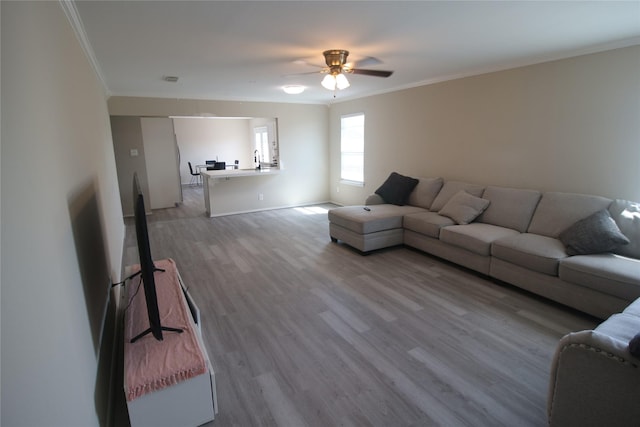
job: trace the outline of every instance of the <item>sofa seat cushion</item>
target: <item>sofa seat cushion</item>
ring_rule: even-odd
[[[623,312],[611,316],[605,321],[597,326],[594,331],[608,337],[619,341],[622,347],[626,347],[631,339],[637,334],[640,327],[640,319],[636,316]]]
[[[623,312],[626,313],[634,315],[640,317],[640,298],[638,298],[625,308]]]
[[[438,239],[440,235],[440,231],[444,227],[455,225],[455,222],[450,218],[440,215],[435,212],[421,212],[417,213],[411,213],[404,216],[403,221],[403,228]]]
[[[427,210],[418,207],[408,206],[400,206],[389,204],[383,204],[368,206],[366,211],[364,206],[349,206],[336,208],[329,210],[328,215],[329,221],[359,234],[365,234],[402,227],[402,217],[407,214],[426,211]]]
[[[571,256],[560,261],[559,274],[560,279],[596,290],[600,292],[631,301],[640,297],[640,260],[608,253],[600,254]]]
[[[567,257],[564,245],[557,239],[540,235],[528,233],[523,233],[517,235],[505,237],[494,241],[492,245],[491,252],[492,256],[525,268],[544,274],[554,276],[558,276],[558,261]]]
[[[475,223],[464,225],[456,225],[443,228],[440,232],[440,240],[447,243],[466,249],[474,253],[485,256],[490,256],[491,252],[491,245],[495,240],[509,236],[521,234],[513,229],[487,224]]]

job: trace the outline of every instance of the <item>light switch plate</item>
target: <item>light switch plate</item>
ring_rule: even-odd
[[[138,150],[136,149],[131,149],[130,152],[130,156],[133,157],[138,156]]]

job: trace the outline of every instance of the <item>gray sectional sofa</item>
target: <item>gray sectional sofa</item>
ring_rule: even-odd
[[[333,242],[340,240],[365,253],[378,249],[404,244],[548,298],[606,320],[593,330],[570,333],[560,340],[552,362],[547,413],[550,426],[640,426],[640,265],[640,203],[582,194],[538,191],[444,180],[440,178],[404,178],[399,181],[411,184],[405,194],[382,186],[361,205],[335,208],[328,212],[330,236]],[[386,203],[381,194],[387,196],[397,204]]]
[[[331,241],[342,241],[363,252],[404,244],[564,304],[603,319],[622,310],[640,296],[640,204],[623,200],[615,200],[593,195],[541,191],[469,183],[439,178],[416,178],[418,183],[409,194],[404,205],[389,204],[378,194],[369,195],[364,205],[339,207],[328,212]],[[603,252],[573,255],[576,251],[567,245],[572,236],[561,235],[582,221],[606,210],[628,242]],[[462,195],[470,195],[469,199],[489,201],[486,207],[467,223],[465,200],[457,207],[454,202]],[[606,235],[602,237],[594,225],[594,235],[586,237],[596,244],[610,244]]]

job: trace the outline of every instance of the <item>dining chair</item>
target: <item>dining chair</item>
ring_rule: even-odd
[[[189,170],[190,170],[191,178],[190,185],[193,185],[194,181],[198,184],[200,183],[201,174],[198,172],[194,172],[193,169],[191,162],[188,162]]]

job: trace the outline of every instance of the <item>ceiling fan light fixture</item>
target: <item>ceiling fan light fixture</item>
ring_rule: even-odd
[[[336,86],[336,79],[333,75],[329,74],[327,74],[323,79],[321,83],[321,85],[325,88],[329,90],[335,90]]]
[[[348,88],[350,84],[348,80],[344,74],[339,74],[335,77],[337,89],[338,88],[340,90]]]
[[[301,85],[288,85],[283,87],[283,91],[288,94],[299,94],[305,91],[305,87]]]
[[[350,84],[348,80],[344,74],[340,73],[335,75],[331,74],[327,74],[322,80],[321,85],[325,88],[332,91],[337,89],[340,90],[348,88]]]
[[[320,84],[325,88],[332,91],[347,89],[350,85],[345,73],[365,75],[379,77],[388,77],[392,75],[393,71],[362,69],[356,64],[346,63],[349,53],[347,50],[335,49],[323,51],[327,67],[323,68],[320,72],[326,74]],[[381,61],[372,57],[368,57],[368,63],[381,63]],[[366,61],[362,61],[364,64]]]

